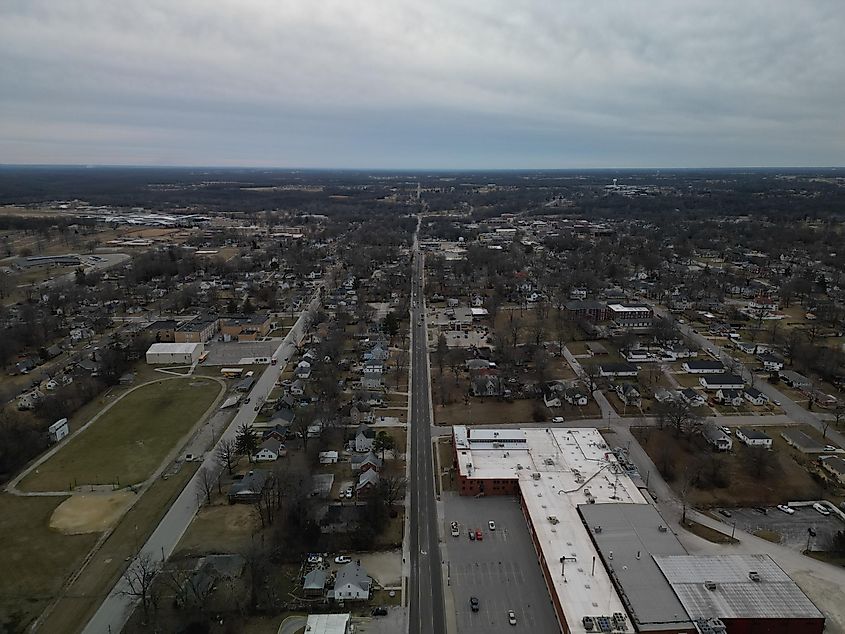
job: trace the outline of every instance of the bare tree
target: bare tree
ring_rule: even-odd
[[[204,465],[197,474],[196,489],[196,493],[198,501],[201,505],[203,502],[210,505],[215,482],[217,479],[210,468]]]
[[[129,566],[123,574],[123,578],[126,584],[126,589],[121,592],[125,595],[140,601],[145,623],[149,620],[150,612],[156,601],[153,590],[153,581],[163,565],[149,553],[141,553]]]
[[[407,482],[406,478],[398,476],[384,476],[379,479],[378,493],[381,498],[387,507],[390,507],[404,497],[406,492]]]
[[[662,403],[658,403],[655,407],[655,410],[660,426],[666,425],[674,429],[676,436],[687,435],[699,431],[703,423],[703,418],[687,403],[681,400],[674,400]]]
[[[229,475],[232,475],[239,460],[239,454],[236,439],[227,438],[222,440],[218,445],[214,455],[221,468],[225,467]]]

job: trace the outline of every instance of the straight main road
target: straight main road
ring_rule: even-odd
[[[423,260],[415,235],[412,268],[411,331],[412,367],[410,396],[411,400],[411,429],[410,522],[410,542],[411,576],[409,590],[410,619],[409,628],[411,634],[445,634],[446,629],[436,504],[435,500],[432,456],[431,417],[427,339],[425,321],[425,304],[423,295],[424,273]]]
[[[207,454],[200,469],[208,469],[216,479],[222,469],[215,456],[217,446],[225,440],[234,439],[240,426],[253,423],[257,415],[253,405],[266,399],[308,328],[315,312],[320,305],[321,286],[276,351],[277,365],[269,365],[259,378],[250,394],[249,402],[241,407],[214,447]],[[176,499],[139,552],[139,556],[147,556],[155,561],[164,561],[173,551],[199,509],[199,497],[196,493],[200,474],[199,469]],[[121,577],[104,600],[84,629],[82,634],[105,634],[109,632],[120,632],[132,613],[137,600],[126,594],[127,586],[125,577]],[[137,558],[129,566],[139,566]]]

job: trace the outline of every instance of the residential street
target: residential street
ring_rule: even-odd
[[[165,560],[173,551],[194,517],[199,507],[199,502],[196,494],[199,472],[190,480],[160,522],[138,554],[147,555],[157,560]],[[296,345],[305,333],[305,326],[320,304],[319,289],[305,310],[279,346],[276,353],[278,360],[277,365],[269,365],[259,378],[250,394],[250,402],[254,403],[261,399],[266,399],[296,349]],[[136,602],[133,597],[125,595],[126,583],[123,576],[113,588],[83,630],[84,634],[101,634],[120,631],[130,616]],[[220,437],[215,447],[225,439],[234,439],[238,428],[244,423],[251,424],[258,415],[251,403],[241,407],[230,424]],[[207,453],[201,468],[207,468],[216,475],[222,468],[216,461],[214,448]],[[137,565],[137,561],[130,565]]]

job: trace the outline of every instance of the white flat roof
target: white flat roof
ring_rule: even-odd
[[[595,428],[468,429],[464,426],[454,426],[459,471],[465,477],[487,479],[517,479],[524,505],[537,539],[542,558],[551,575],[553,588],[560,600],[570,632],[587,632],[582,623],[583,616],[611,616],[615,613],[627,614],[577,510],[578,505],[592,503],[647,503],[641,493],[620,466],[601,435]],[[506,446],[493,448],[493,441],[511,440]]]
[[[648,313],[652,310],[646,306],[631,306],[620,304],[608,304],[608,308],[612,311],[617,312],[641,312]]]
[[[308,616],[304,632],[307,634],[347,634],[348,625],[350,618],[350,613],[344,614],[313,614]]]
[[[147,351],[147,353],[164,353],[168,354],[189,353],[193,353],[198,348],[203,348],[203,343],[153,343]]]

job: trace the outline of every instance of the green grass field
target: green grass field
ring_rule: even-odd
[[[0,543],[0,569],[8,572],[0,577],[0,624],[10,615],[18,611],[25,624],[36,617],[44,608],[51,597],[59,591],[65,579],[82,560],[98,538],[98,534],[64,535],[49,528],[49,520],[55,508],[64,501],[66,497],[19,497],[3,494],[0,498],[0,534],[4,535]]]
[[[19,485],[23,491],[60,491],[84,484],[107,484],[117,482],[122,486],[139,483],[150,476],[176,444],[192,427],[213,402],[220,388],[216,382],[205,379],[190,378],[165,380],[139,388],[125,396],[83,432],[72,439],[50,459],[26,477]]]

